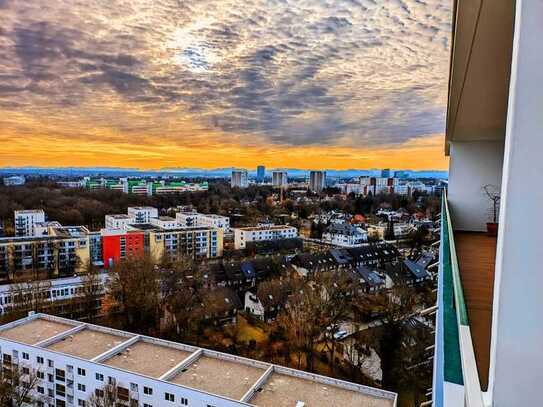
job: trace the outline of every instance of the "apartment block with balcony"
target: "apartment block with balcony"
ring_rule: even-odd
[[[195,227],[191,228],[180,228],[168,230],[158,229],[149,231],[149,253],[157,260],[166,255],[175,258],[179,256],[186,256],[192,258],[212,258],[221,257],[223,253],[223,231],[220,229],[204,227]]]
[[[158,218],[158,209],[153,207],[127,207],[127,214],[133,217],[135,222],[139,224],[146,223],[150,223],[152,218]]]
[[[485,2],[481,0],[455,1],[445,149],[450,158],[448,191],[444,196],[442,208],[437,320],[432,405],[436,407],[462,406],[475,407],[541,406],[541,398],[538,389],[543,379],[543,323],[541,315],[543,308],[543,273],[541,249],[543,245],[541,209],[543,190],[535,186],[543,173],[543,68],[543,2],[529,0]],[[487,223],[498,223],[497,237],[487,233]],[[485,190],[492,196],[497,192],[501,198],[496,209]]]
[[[20,279],[35,278],[44,274],[50,278],[69,276],[81,271],[90,257],[90,247],[88,236],[84,235],[71,235],[66,233],[57,235],[34,237],[16,237],[0,238],[0,281],[5,283]]]
[[[323,406],[352,407],[356,406],[395,407],[397,394],[374,388],[197,347],[42,314],[32,314],[27,317],[0,327],[0,347],[3,369],[9,370],[24,368],[39,371],[38,385],[28,397],[39,399],[42,406],[86,406],[91,395],[102,398],[109,384],[117,389],[116,406],[151,406],[252,407]]]
[[[35,236],[35,226],[37,223],[41,223],[45,222],[45,214],[43,210],[39,209],[33,210],[20,210],[14,211],[14,220],[15,232],[16,236]]]

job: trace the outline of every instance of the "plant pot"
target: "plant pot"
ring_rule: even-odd
[[[497,236],[498,230],[498,223],[488,223],[486,224],[487,228],[487,234],[494,237]]]

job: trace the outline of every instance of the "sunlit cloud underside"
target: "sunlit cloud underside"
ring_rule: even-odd
[[[445,164],[442,146],[447,85],[451,3],[444,0],[290,0],[209,0],[187,1],[154,0],[36,1],[0,0],[0,165],[81,166],[109,165],[145,168],[251,166],[262,163],[270,166],[308,168],[363,168],[385,166],[397,168],[443,168]]]

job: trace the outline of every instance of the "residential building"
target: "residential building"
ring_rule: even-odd
[[[103,264],[106,269],[111,268],[114,264],[120,260],[132,257],[142,256],[145,252],[144,247],[144,232],[138,230],[114,229],[106,229],[101,229],[102,245]]]
[[[310,171],[309,182],[309,189],[314,192],[321,192],[326,186],[326,171]]]
[[[543,198],[543,190],[533,186],[543,173],[543,120],[543,68],[543,1],[482,2],[474,1],[454,1],[454,8],[445,150],[449,158],[448,192],[444,196],[441,213],[441,232],[436,334],[432,404],[436,407],[463,406],[472,407],[535,406],[541,404],[540,388],[542,375],[543,311],[542,234],[543,219],[539,215]],[[484,191],[484,186],[490,186],[501,195],[497,212]],[[493,215],[497,215],[499,226],[496,234],[489,222],[494,222]]]
[[[36,209],[32,210],[18,210],[14,211],[14,220],[15,232],[16,236],[23,236],[27,237],[35,235],[35,224],[38,223],[45,222],[45,212],[40,209]]]
[[[158,227],[162,229],[174,229],[178,228],[178,224],[176,219],[172,217],[166,216],[159,216],[161,217],[151,218],[150,220],[150,224]]]
[[[272,173],[272,185],[275,187],[279,188],[283,188],[288,186],[288,175],[287,171],[283,170],[274,170]]]
[[[386,280],[385,277],[378,273],[377,271],[370,268],[362,265],[355,268],[356,272],[360,278],[363,288],[364,292],[369,293],[375,293],[385,288],[385,284]]]
[[[345,247],[353,247],[361,245],[369,240],[367,231],[359,227],[357,227],[349,223],[332,223],[322,235],[322,240],[330,244]]]
[[[235,249],[245,249],[248,242],[253,242],[282,239],[288,239],[298,237],[298,232],[296,228],[288,225],[262,225],[264,226],[252,227],[233,228]]]
[[[184,212],[177,212],[176,215],[176,221],[179,227],[194,227],[199,226],[198,221],[199,213],[195,211],[186,211],[188,212],[182,211]]]
[[[217,228],[221,229],[225,233],[230,233],[230,219],[229,217],[212,214],[204,214],[192,211],[193,212],[178,212],[176,215],[176,220],[179,227],[202,227]]]
[[[3,182],[5,186],[21,186],[25,184],[26,180],[24,176],[19,176],[15,175],[17,176],[13,176],[5,177],[3,178]]]
[[[0,281],[7,282],[20,278],[31,277],[36,277],[43,273],[51,278],[72,275],[83,270],[90,258],[90,247],[87,231],[84,227],[76,227],[72,228],[63,228],[53,231],[47,236],[25,237],[12,237],[0,238]]]
[[[166,255],[174,258],[178,256],[187,256],[191,258],[212,258],[221,257],[223,252],[223,231],[219,229],[204,227],[194,227],[190,228],[181,228],[169,230],[154,229],[149,231],[149,252],[157,260]]]
[[[248,187],[248,173],[246,169],[242,169],[240,170],[232,170],[231,179],[231,187],[233,188],[237,187],[238,188],[244,188]]]
[[[153,207],[128,207],[127,212],[128,215],[134,218],[134,223],[138,224],[145,223],[151,223],[151,219],[158,217],[158,209]]]
[[[110,215],[105,215],[105,228],[112,230],[126,230],[129,225],[137,224],[136,219],[133,215],[123,214],[114,214]]]
[[[265,166],[261,165],[260,164],[257,168],[256,181],[259,183],[263,183],[265,178]]]
[[[20,367],[41,371],[38,386],[28,397],[33,398],[45,394],[45,405],[87,405],[87,400],[94,395],[103,395],[109,383],[117,388],[118,405],[236,407],[249,406],[276,407],[279,399],[284,406],[311,406],[326,405],[344,407],[372,405],[378,407],[396,406],[397,394],[381,390],[267,363],[182,344],[43,314],[31,314],[26,318],[3,325],[0,329],[0,344],[3,368],[9,370]]]
[[[88,283],[83,275],[75,276],[45,280],[37,280],[13,284],[8,284],[0,285],[0,315],[27,305],[27,301],[18,299],[24,296],[38,296],[41,300],[41,306],[49,312],[55,312],[56,315],[63,314],[77,314],[78,310],[66,305],[66,302],[75,298],[79,298],[84,299],[84,291]],[[95,278],[96,285],[93,289],[97,296],[96,311],[97,313],[101,305],[101,299],[105,294],[109,275],[106,273],[99,273]]]

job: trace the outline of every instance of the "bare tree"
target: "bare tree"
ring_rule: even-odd
[[[156,329],[158,325],[160,305],[160,283],[158,273],[158,268],[150,256],[128,258],[118,262],[113,268],[109,284],[108,297],[107,301],[110,305],[105,309],[116,322],[121,322],[124,329],[146,332],[150,329]]]
[[[19,366],[12,364],[8,366],[5,363],[0,371],[0,405],[8,407],[21,407],[43,399],[43,397],[36,395],[35,391],[41,379],[38,378],[37,371],[26,366]]]
[[[76,297],[77,301],[81,303],[83,317],[92,322],[99,309],[99,303],[104,294],[105,290],[101,276],[100,270],[89,261],[86,267],[85,273],[82,278],[82,286],[80,295]]]

